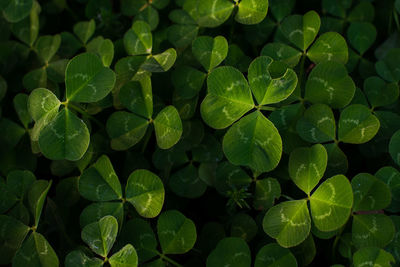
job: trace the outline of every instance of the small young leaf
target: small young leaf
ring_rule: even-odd
[[[35,45],[36,50],[39,57],[43,63],[47,63],[51,60],[58,50],[60,46],[61,42],[61,36],[57,34],[58,35],[51,36],[49,35],[45,36],[41,36],[37,41]]]
[[[213,267],[224,266],[251,267],[251,253],[249,248],[246,242],[242,238],[234,237],[228,237],[219,241],[215,249],[211,252],[207,258],[206,267]]]
[[[86,124],[67,108],[63,108],[51,122],[44,127],[40,133],[38,141],[39,141],[39,146],[43,154],[48,158],[54,160],[58,160],[65,159],[73,161],[79,160],[84,154],[89,146],[90,136]]]
[[[151,28],[146,22],[142,21],[135,21],[132,26],[125,34],[123,39],[124,45],[126,50],[129,55],[139,55],[150,54],[152,51],[152,43],[153,43],[152,39]]]
[[[66,97],[69,101],[89,103],[92,102],[96,102],[104,98],[112,89],[115,83],[115,74],[111,69],[104,67],[102,62],[99,57],[91,53],[83,53],[70,60],[67,66],[65,75],[66,93]]]
[[[95,31],[96,25],[94,20],[93,19],[89,21],[82,21],[75,24],[73,28],[73,31],[83,44],[86,44],[89,39],[91,38]]]
[[[207,36],[200,36],[195,39],[192,44],[192,50],[193,54],[196,58],[202,65],[206,71],[210,72],[214,68],[220,64],[226,57],[228,53],[228,43],[226,39],[222,36],[218,36],[214,38]]]
[[[307,194],[309,195],[311,191],[318,183],[323,176],[326,168],[328,159],[326,150],[322,145],[318,144],[311,147],[298,148],[291,152],[289,160],[289,174],[292,179],[297,186]]]
[[[146,170],[136,170],[129,176],[126,187],[126,200],[132,204],[140,215],[147,218],[152,218],[157,216],[160,212],[162,208],[164,201],[164,195],[165,195],[163,183],[159,177],[151,172]]]
[[[106,201],[117,200],[122,198],[122,192],[121,185],[118,178],[109,159],[106,155],[102,155],[97,161],[97,162],[83,172],[79,179],[79,191],[82,196],[87,199],[93,201]]]
[[[367,142],[375,136],[379,129],[380,123],[376,116],[372,115],[370,110],[363,105],[355,104],[346,108],[341,112],[339,121],[338,130],[338,137],[340,141],[347,143],[355,144],[359,144]]]
[[[118,229],[118,223],[116,219],[112,216],[105,216],[98,221],[85,226],[82,231],[81,237],[84,242],[97,254],[103,257],[106,257],[111,249],[115,241],[117,235]]]
[[[294,201],[289,201],[283,202],[271,208],[266,213],[262,223],[264,231],[271,237],[276,239],[279,245],[286,248],[295,246],[301,243],[306,239],[310,232],[311,226],[311,220],[310,218],[306,200],[296,200]]]
[[[389,253],[382,249],[380,249],[376,247],[364,247],[355,252],[353,256],[353,263],[354,267],[360,267],[369,265],[376,266],[391,266],[395,261],[394,257]]]
[[[311,196],[310,201],[311,214],[315,225],[320,231],[333,231],[339,228],[345,224],[349,218],[353,204],[353,194],[350,182],[345,176],[341,175],[332,177],[323,182]]]
[[[259,111],[256,111],[244,117],[230,128],[225,135],[223,139],[223,150],[228,160],[235,165],[242,165],[247,166],[257,171],[262,172],[272,171],[278,164],[282,154],[282,141],[278,131],[272,123]]]
[[[255,259],[254,267],[263,267],[288,266],[297,267],[297,261],[295,257],[290,250],[286,248],[282,248],[282,247],[275,243],[271,243],[262,247],[258,252]]]
[[[238,11],[235,16],[235,20],[240,23],[250,25],[259,23],[266,17],[268,9],[268,1],[257,1],[247,0],[243,0],[239,2],[238,7]]]
[[[138,257],[135,249],[131,244],[127,244],[120,250],[114,254],[110,257],[109,262],[111,267],[137,267],[138,265]]]
[[[34,215],[34,224],[37,228],[39,221],[42,211],[47,194],[51,186],[52,182],[52,181],[49,182],[45,180],[36,180],[32,185],[29,190],[28,193],[28,200],[30,208],[31,213]]]
[[[167,149],[172,147],[178,142],[181,137],[183,131],[182,128],[182,122],[178,112],[174,106],[168,106],[159,112],[154,121],[154,125],[157,142],[158,146],[162,149]]]
[[[162,213],[159,217],[157,223],[157,232],[163,254],[182,254],[188,252],[194,246],[197,237],[195,223],[194,225],[193,221],[187,218],[181,213],[175,210],[170,210]]]

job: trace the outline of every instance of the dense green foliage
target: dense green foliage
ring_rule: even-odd
[[[19,267],[120,267],[205,266],[209,267],[324,266],[400,266],[400,108],[399,93],[400,71],[400,0],[87,0],[0,0],[0,265]]]

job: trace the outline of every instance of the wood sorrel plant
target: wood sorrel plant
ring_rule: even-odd
[[[400,114],[399,89],[400,73],[399,0],[315,0],[307,1],[283,0],[1,0],[0,8],[0,265],[17,267],[152,266],[262,267],[269,266],[400,266]]]

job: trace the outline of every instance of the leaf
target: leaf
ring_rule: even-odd
[[[314,11],[310,11],[303,15],[305,16],[297,15],[293,15],[288,17],[283,20],[281,27],[282,32],[285,37],[292,43],[302,51],[306,52],[305,51],[314,40],[318,33],[320,26],[321,22],[318,14]]]
[[[28,95],[22,93],[18,93],[14,98],[13,100],[13,104],[15,111],[17,114],[19,119],[23,125],[25,129],[27,129],[29,124],[31,123],[32,119],[28,111],[28,107],[27,105],[28,99]]]
[[[102,155],[92,166],[85,170],[83,172],[79,179],[79,191],[82,196],[87,199],[93,201],[106,201],[117,200],[122,198],[122,191],[120,182],[113,168],[112,164],[110,160],[106,155]]]
[[[281,102],[291,95],[295,89],[297,84],[297,74],[291,69],[281,66],[281,64],[277,62],[273,62],[271,58],[262,56],[255,59],[250,65],[248,72],[248,78],[251,89],[259,105],[266,105]],[[279,70],[278,75],[274,75],[276,70],[277,69]]]
[[[55,160],[67,159],[73,161],[80,160],[88,148],[90,136],[86,124],[67,108],[65,108],[59,112],[54,119],[41,130],[38,141],[39,141],[39,146],[44,156],[50,159]]]
[[[12,217],[4,215],[0,215],[0,264],[7,264],[11,262],[14,255],[20,247],[23,241],[28,233],[30,228]]]
[[[168,29],[167,33],[168,37],[168,41],[173,44],[176,48],[182,48],[187,46],[191,44],[198,34],[199,27],[196,25],[183,25],[172,24]]]
[[[1,181],[0,182],[0,214],[6,213],[6,212],[14,206],[18,202],[18,198],[17,197],[8,187],[5,182]]]
[[[11,23],[15,23],[22,20],[23,19],[28,16],[33,6],[33,0],[11,0],[7,1],[4,1],[4,3],[2,3],[2,7],[3,15],[6,20]]]
[[[99,259],[94,257],[92,258],[88,257],[86,254],[79,250],[75,250],[67,254],[67,255],[65,259],[65,267],[99,267],[103,266],[103,261]]]
[[[165,195],[163,183],[159,177],[151,172],[146,170],[136,170],[132,172],[128,179],[126,187],[126,200],[132,204],[140,215],[147,218],[152,218],[157,216],[160,212],[162,208],[164,201],[164,195]]]
[[[282,21],[282,19],[291,14],[293,9],[295,5],[295,0],[269,0],[270,8],[270,10],[272,14],[278,22]]]
[[[50,36],[51,35],[43,36],[39,37],[39,38],[36,42],[35,47],[37,51],[37,53],[42,62],[46,64],[47,63],[51,60],[58,50],[60,46],[61,42],[61,36],[57,34],[58,35]]]
[[[242,73],[233,67],[225,66],[217,68],[210,73],[207,79],[208,93],[201,104],[200,110],[203,120],[210,126],[217,129],[222,129],[227,127],[237,120],[254,107],[251,93],[247,82]]]
[[[278,131],[273,124],[259,111],[256,111],[244,117],[230,128],[225,135],[223,141],[223,149],[227,158],[232,164],[248,166],[254,170],[261,172],[266,172],[270,171],[276,167],[280,160],[282,152],[282,141]]]
[[[122,225],[124,218],[124,204],[121,202],[96,202],[91,204],[83,209],[80,215],[80,224],[81,228],[87,225],[98,221],[102,218],[106,216],[110,215],[116,218],[119,224]]]
[[[259,23],[266,17],[268,9],[268,1],[257,1],[247,0],[243,0],[239,2],[238,7],[238,11],[235,16],[235,20],[240,23],[250,25]]]
[[[199,26],[204,27],[208,27],[213,28],[219,26],[225,22],[229,17],[234,9],[234,5],[231,1],[227,0],[189,0],[184,2],[183,9],[188,12],[193,19],[197,22]]]
[[[152,55],[147,59],[141,67],[143,69],[150,72],[165,72],[169,70],[174,64],[176,60],[177,56],[176,50],[172,48],[170,48],[160,54]]]
[[[352,22],[349,27],[347,31],[347,37],[351,45],[357,50],[360,55],[363,55],[372,45],[376,39],[377,33],[377,31],[374,25],[368,22]]]
[[[400,48],[394,48],[389,50],[385,56],[380,60],[375,63],[375,68],[377,73],[384,79],[390,82],[396,82],[400,81],[400,68],[399,68],[397,63],[399,62],[400,58]]]
[[[40,234],[34,231],[23,244],[21,248],[17,252],[13,259],[13,266],[17,267],[30,266],[51,267],[55,267],[59,266],[59,261],[57,256],[54,250],[45,238]]]
[[[346,173],[348,169],[348,162],[346,154],[344,153],[336,143],[332,143],[328,144],[323,144],[326,149],[328,153],[328,163],[326,173],[327,176],[330,176],[338,174]]]
[[[198,70],[188,66],[180,66],[175,69],[172,73],[172,78],[171,76],[172,83],[175,89],[177,94],[181,97],[185,99],[189,99],[195,97],[199,93],[202,88],[205,79],[207,75],[204,73]]]
[[[95,253],[103,257],[106,257],[111,249],[116,239],[118,230],[118,224],[116,219],[112,216],[105,216],[98,221],[85,226],[82,230],[81,238]]]
[[[45,180],[37,180],[35,181],[34,181],[30,188],[28,192],[28,201],[30,208],[31,213],[34,215],[34,226],[37,227],[39,222],[45,200],[48,192],[52,184],[52,181],[49,182]]]
[[[279,182],[274,178],[264,178],[266,179],[257,180],[255,183],[255,189],[254,194],[253,207],[258,210],[266,210],[273,206],[274,201],[280,197],[281,195],[281,188]]]
[[[192,249],[196,241],[196,229],[195,225],[192,220],[186,218],[183,214],[178,211],[174,210],[170,210],[162,213],[159,217],[157,223],[157,232],[163,254],[182,254],[187,252]]]
[[[149,121],[143,118],[131,113],[123,111],[117,111],[112,114],[108,119],[106,125],[107,132],[111,139],[111,147],[115,150],[125,150],[135,145],[142,139],[146,132],[147,128],[149,124]]]
[[[207,185],[199,178],[198,170],[192,163],[172,174],[169,180],[169,186],[174,193],[181,197],[188,198],[197,198],[203,195],[207,189]]]
[[[339,63],[330,61],[325,61],[315,66],[311,72],[306,83],[305,94],[306,99],[313,103],[321,103],[326,104],[333,108],[342,108],[349,104],[353,97],[355,92],[355,85],[351,77],[347,73],[345,66]]]
[[[327,165],[328,158],[327,153],[324,147],[320,144],[316,144],[315,146],[309,147],[298,148],[290,153],[289,163],[289,167],[288,171],[290,176],[296,185],[308,195],[309,195],[311,191],[318,183],[323,176]]]
[[[400,200],[400,172],[396,169],[392,167],[388,166],[380,168],[375,174],[375,177],[381,180],[386,183],[389,187],[391,191],[391,195],[394,200]]]
[[[372,175],[367,173],[361,173],[352,178],[351,182],[353,190],[354,198],[354,202],[353,211],[357,211],[380,210],[386,208],[390,204],[391,200],[391,193],[389,187],[383,182]]]
[[[309,142],[314,143],[322,143],[335,140],[336,134],[336,128],[335,119],[332,111],[328,105],[322,104],[314,104],[307,109],[304,113],[302,117],[298,120],[296,127],[298,133],[300,137]]]
[[[66,96],[67,100],[71,101],[89,103],[98,101],[104,98],[113,89],[115,82],[115,74],[111,69],[104,67],[99,57],[91,53],[83,53],[70,60],[66,68],[65,80],[66,88]]]
[[[254,267],[260,267],[289,266],[298,267],[296,259],[289,249],[280,247],[277,243],[272,243],[264,246],[259,250],[256,256],[255,260]]]
[[[315,42],[311,47],[307,53],[310,60],[317,64],[327,61],[331,61],[340,63],[345,64],[348,62],[348,48],[345,39],[339,34],[335,32],[328,32],[321,35]]]
[[[123,38],[123,42],[128,55],[144,55],[152,53],[152,42],[153,44],[151,30],[150,25],[143,21],[135,21],[132,26],[125,34]]]
[[[379,129],[380,123],[376,116],[372,115],[370,110],[363,105],[355,104],[346,108],[341,112],[338,127],[338,136],[339,140],[345,143],[358,144],[364,143],[370,140],[375,136]]]
[[[75,24],[73,28],[73,31],[78,38],[80,39],[83,44],[86,44],[89,39],[91,38],[95,31],[96,25],[95,21],[93,19],[89,21],[82,21]]]
[[[228,193],[233,191],[238,190],[249,187],[252,180],[244,170],[237,166],[233,165],[227,161],[225,161],[218,165],[216,172],[215,186],[218,192],[224,196],[228,196]]]
[[[390,140],[389,147],[389,152],[393,160],[396,164],[400,166],[400,129],[393,134],[393,135]]]
[[[364,80],[364,92],[369,102],[373,108],[383,106],[387,106],[393,103],[398,99],[399,95],[399,88],[397,83],[387,83],[382,79],[376,76],[372,76]]]
[[[310,218],[306,200],[296,200],[294,201],[289,201],[283,202],[269,209],[265,215],[262,223],[264,231],[271,237],[276,239],[279,245],[286,248],[295,246],[301,243],[306,239],[310,232],[311,226],[311,220]]]
[[[316,227],[322,231],[333,231],[338,229],[346,223],[349,218],[353,204],[353,194],[350,182],[344,175],[336,175],[324,181],[311,196],[310,201],[311,216]]]
[[[167,149],[172,147],[178,142],[181,137],[183,131],[182,128],[182,123],[178,112],[175,107],[171,105],[166,107],[162,110],[160,112],[153,121],[154,123],[155,132],[158,146],[162,149]]]
[[[382,249],[380,249],[376,247],[366,247],[358,250],[354,253],[353,258],[353,263],[355,267],[360,267],[369,265],[376,266],[391,266],[395,261],[395,260],[391,254]]]
[[[114,254],[110,257],[109,262],[111,267],[137,267],[138,265],[138,257],[135,249],[132,245],[128,244],[127,244],[120,250]]]
[[[249,248],[246,242],[242,238],[234,237],[228,237],[219,241],[215,249],[211,252],[207,258],[206,267],[213,267],[224,266],[251,267],[251,253]]]
[[[228,53],[228,43],[226,39],[222,36],[217,36],[214,38],[207,36],[200,36],[195,39],[192,44],[192,52],[195,58],[199,61],[206,71],[210,72],[214,68],[218,66],[226,57]]]
[[[285,63],[290,67],[294,67],[298,64],[300,59],[302,55],[302,53],[296,49],[295,49],[288,45],[281,43],[267,43],[263,48],[261,52],[261,56],[267,56],[272,58],[273,60],[277,61],[281,61]]]
[[[153,100],[151,80],[147,75],[146,78],[144,78],[139,81],[131,81],[127,83],[121,88],[118,96],[122,104],[129,110],[137,115],[142,116],[149,119],[153,116]]]
[[[352,237],[353,243],[357,248],[374,246],[384,248],[393,238],[395,233],[395,229],[394,225],[392,221],[389,217],[382,214],[362,214],[353,216],[352,233]]]
[[[241,238],[247,242],[249,242],[256,236],[258,229],[258,227],[254,219],[249,215],[245,213],[238,213],[232,217],[230,224],[230,236],[234,237],[238,237]]]
[[[25,74],[22,81],[23,82],[23,86],[25,87],[30,91],[35,89],[36,88],[47,87],[47,73],[45,69],[43,68],[38,68],[40,69],[35,69]]]

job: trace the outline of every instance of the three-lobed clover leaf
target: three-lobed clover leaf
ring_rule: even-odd
[[[228,43],[226,39],[222,36],[218,36],[214,38],[207,36],[200,36],[195,39],[192,44],[192,50],[193,54],[196,58],[202,65],[207,72],[209,72],[214,68],[220,64],[226,57],[228,53]]]
[[[150,54],[152,51],[152,46],[153,44],[151,30],[150,26],[146,22],[140,21],[135,21],[132,26],[125,34],[123,39],[124,41],[124,45],[126,50],[129,55],[139,55]]]

